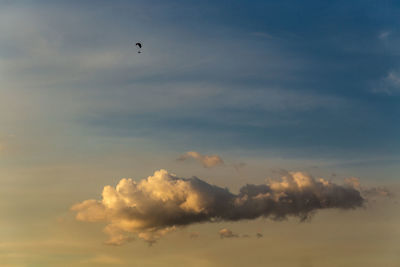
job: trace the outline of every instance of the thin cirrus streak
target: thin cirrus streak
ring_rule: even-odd
[[[108,223],[104,231],[111,237],[107,244],[120,245],[132,239],[131,234],[136,234],[140,238],[148,242],[152,243],[167,233],[176,229],[176,227],[202,222],[233,221],[266,217],[277,220],[292,216],[305,220],[316,210],[329,208],[350,209],[362,206],[365,201],[360,192],[350,184],[338,185],[320,178],[316,179],[306,174],[299,172],[290,172],[282,177],[281,181],[272,181],[267,184],[257,185],[247,184],[241,188],[239,194],[233,194],[227,189],[212,185],[198,178],[180,178],[161,169],[149,177],[138,182],[131,179],[122,179],[115,188],[111,186],[105,186],[102,193],[102,200],[89,199],[74,205],[71,209],[76,212],[76,220],[89,222],[104,221]]]

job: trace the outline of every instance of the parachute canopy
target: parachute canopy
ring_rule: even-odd
[[[139,49],[142,48],[142,44],[139,42],[138,42],[135,44]]]

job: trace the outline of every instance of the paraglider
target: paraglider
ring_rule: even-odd
[[[141,52],[142,44],[141,42],[138,42],[135,44],[138,49],[138,53],[141,53],[142,51]]]

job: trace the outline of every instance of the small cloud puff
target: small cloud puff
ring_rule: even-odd
[[[74,205],[70,209],[76,212],[76,220],[91,222],[103,221],[108,223],[103,231],[111,237],[106,244],[119,245],[132,240],[132,234],[151,244],[167,233],[175,230],[177,227],[202,222],[234,221],[264,217],[280,220],[293,215],[305,221],[315,210],[331,208],[350,209],[362,206],[365,201],[355,186],[348,184],[343,186],[332,183],[323,179],[314,179],[313,177],[300,172],[289,172],[279,181],[272,181],[267,184],[256,185],[248,184],[241,188],[239,194],[233,194],[228,189],[209,184],[201,179],[194,177],[188,179],[179,177],[164,170],[159,170],[149,177],[138,182],[131,179],[122,179],[116,187],[108,186],[104,187],[101,200],[90,199]],[[225,238],[230,235],[227,229],[221,232]]]
[[[218,232],[220,236],[220,238],[235,238],[239,237],[239,235],[234,233],[229,229],[225,228],[222,229]]]
[[[208,168],[214,167],[215,166],[222,165],[225,163],[224,162],[220,156],[216,155],[203,155],[195,151],[190,151],[188,152],[187,152],[178,158],[179,161],[184,161],[191,158],[195,159],[203,165],[203,167]]]
[[[385,77],[382,78],[378,83],[372,90],[372,92],[377,93],[383,93],[389,95],[391,95],[396,94],[400,92],[400,74],[399,70],[390,70]]]

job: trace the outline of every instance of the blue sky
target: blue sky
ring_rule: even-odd
[[[238,149],[252,153],[274,153],[282,156],[321,157],[397,158],[399,154],[399,100],[400,86],[398,6],[395,2],[359,1],[338,1],[327,3],[316,1],[285,1],[281,2],[259,1],[219,1],[215,2],[177,1],[100,1],[95,4],[72,1],[26,1],[4,3],[4,12],[13,17],[13,31],[8,30],[3,36],[2,58],[8,65],[5,78],[20,94],[37,99],[37,104],[47,111],[63,105],[65,111],[52,115],[57,123],[67,118],[81,134],[114,137],[144,137],[157,145],[166,145],[173,150],[201,149],[222,150]],[[144,43],[144,54],[137,55],[133,43],[139,40]],[[40,120],[47,125],[51,120]]]
[[[137,113],[131,110],[103,112],[97,113],[90,122],[108,134],[135,135],[149,135],[156,139],[160,139],[169,134],[177,137],[177,143],[181,143],[180,135],[191,135],[197,138],[190,143],[195,146],[226,147],[236,146],[241,149],[282,150],[286,149],[304,151],[305,155],[323,153],[330,150],[362,155],[373,153],[377,156],[398,155],[399,123],[398,84],[390,85],[386,78],[398,69],[397,48],[398,38],[397,7],[392,4],[383,5],[373,1],[322,3],[318,1],[272,3],[263,1],[238,2],[224,1],[213,3],[178,2],[152,4],[132,3],[131,9],[141,6],[152,19],[149,23],[143,22],[143,32],[156,40],[157,44],[150,44],[144,55],[165,53],[166,61],[154,62],[159,72],[145,74],[138,79],[130,78],[130,74],[124,73],[105,90],[118,90],[124,86],[127,92],[132,82],[132,92],[136,83],[150,86],[154,84],[169,84],[182,87],[196,87],[207,92],[198,103],[191,103],[192,99],[185,99],[186,88],[171,96],[174,106],[167,111],[153,110]],[[121,10],[117,7],[94,18],[103,21],[109,17],[115,31],[129,36],[129,23],[137,23],[128,10]],[[170,86],[153,93],[169,95]],[[169,69],[169,60],[173,61],[176,69]],[[172,10],[168,13],[160,12],[161,7]],[[132,32],[131,39],[143,39]],[[132,93],[131,105],[135,105],[135,98]],[[120,17],[110,19],[119,11]],[[157,31],[163,31],[162,36],[157,36]],[[110,88],[116,84],[118,88]]]

